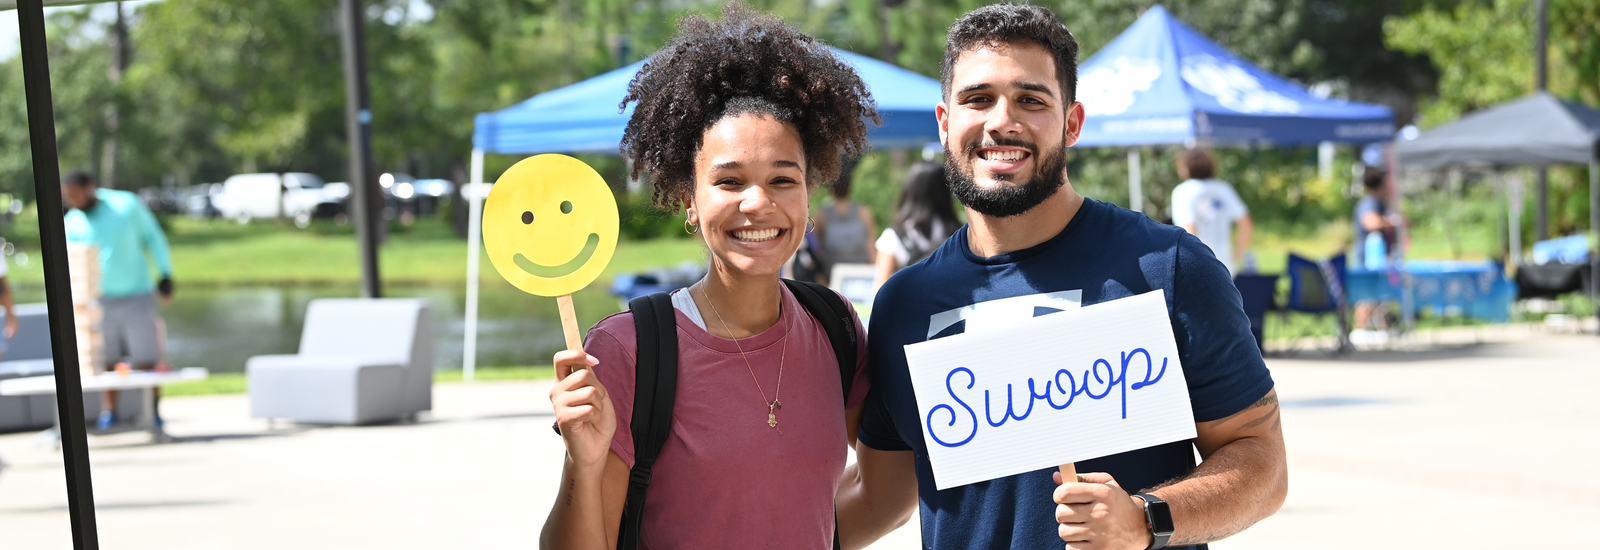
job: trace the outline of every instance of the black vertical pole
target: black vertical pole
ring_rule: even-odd
[[[18,0],[18,17],[32,161],[43,262],[61,441],[74,546],[75,550],[99,550],[83,411],[83,399],[67,262],[59,171],[42,0]]]
[[[347,123],[350,156],[349,173],[351,192],[349,203],[352,209],[352,221],[356,223],[362,267],[362,297],[367,298],[381,298],[381,290],[377,258],[377,241],[382,220],[381,197],[371,170],[370,126],[371,117],[364,59],[364,27],[363,4],[360,0],[341,0],[340,8],[343,27],[343,61],[346,84],[347,110]]]
[[[1535,52],[1536,88],[1539,92],[1547,91],[1547,68],[1548,0],[1536,0],[1534,8],[1536,12]],[[1537,240],[1549,240],[1549,179],[1548,168],[1542,165],[1537,168],[1536,198],[1537,204]]]

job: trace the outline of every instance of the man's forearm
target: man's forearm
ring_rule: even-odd
[[[906,523],[911,515],[911,507],[900,508],[880,502],[873,502],[872,496],[862,481],[858,464],[851,464],[843,473],[836,499],[836,512],[841,548],[851,550],[864,548]]]
[[[1188,475],[1149,492],[1169,502],[1176,530],[1168,545],[1175,546],[1208,543],[1236,534],[1277,511],[1287,496],[1287,466],[1282,458],[1284,451],[1281,441],[1253,437],[1234,441],[1217,450]]]
[[[836,513],[841,547],[848,550],[863,548],[903,525],[908,521],[916,507],[918,498],[914,459],[910,451],[879,451],[859,443],[855,445],[857,461],[843,471],[836,497]]]

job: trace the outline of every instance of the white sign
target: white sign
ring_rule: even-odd
[[[1163,293],[1154,291],[1141,295],[1041,316],[1007,326],[1005,331],[961,334],[905,346],[907,358],[937,489],[944,489],[1196,437],[1194,420]]]

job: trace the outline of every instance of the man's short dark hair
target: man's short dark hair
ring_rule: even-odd
[[[1370,191],[1379,189],[1386,181],[1387,171],[1380,167],[1368,166],[1363,169],[1362,179],[1363,185],[1366,190]]]
[[[1078,45],[1070,32],[1057,16],[1047,8],[1026,4],[996,3],[976,9],[962,16],[950,27],[941,68],[941,84],[944,97],[950,98],[954,66],[961,54],[985,47],[1010,46],[1025,44],[1035,44],[1050,52],[1055,62],[1056,75],[1067,104],[1075,101]]]
[[[1179,155],[1178,162],[1184,174],[1191,179],[1208,179],[1214,177],[1216,173],[1216,161],[1208,148],[1201,146],[1183,150]]]
[[[63,180],[63,184],[67,185],[82,186],[96,184],[94,177],[86,171],[80,170],[76,170],[67,174]]]

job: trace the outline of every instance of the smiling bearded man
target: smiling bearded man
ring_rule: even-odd
[[[1287,492],[1287,471],[1276,394],[1226,269],[1199,240],[1176,227],[1158,224],[1142,214],[1078,195],[1065,174],[1065,149],[1075,144],[1084,123],[1083,106],[1075,100],[1077,43],[1053,13],[1043,7],[1000,3],[976,9],[952,24],[942,65],[943,101],[936,107],[951,188],[967,210],[969,222],[926,259],[894,274],[877,293],[870,325],[871,390],[864,405],[855,463],[840,494],[839,517],[879,517],[886,525],[901,520],[920,499],[923,545],[934,549],[1049,548],[1135,549],[1204,545],[1242,530],[1279,509]],[[1057,481],[1055,467],[937,491],[904,346],[970,331],[994,331],[1032,317],[1151,292],[1164,293],[1196,424],[1196,438],[1078,462],[1078,478]],[[1076,346],[1082,337],[1061,333],[1055,345]]]

